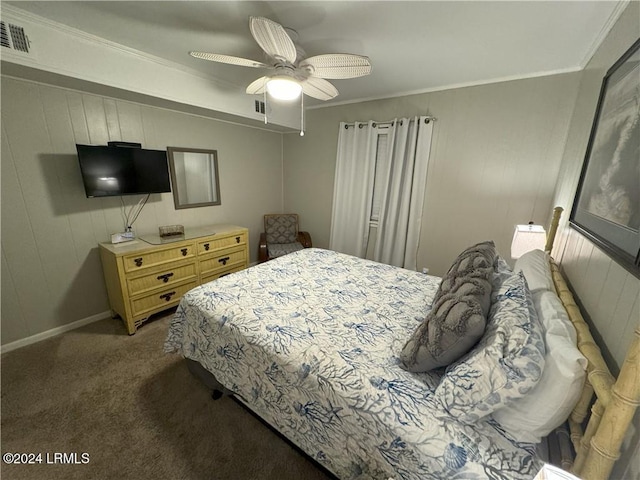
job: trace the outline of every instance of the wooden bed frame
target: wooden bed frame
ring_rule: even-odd
[[[611,373],[567,284],[557,264],[551,258],[551,267],[554,284],[558,294],[576,330],[578,347],[588,361],[587,376],[580,399],[574,408],[568,420],[570,435],[570,445],[566,429],[559,431],[557,436],[562,457],[561,467],[585,480],[604,480],[608,479],[614,464],[620,455],[620,448],[637,408],[640,404],[640,327],[635,328],[634,337],[628,350],[617,379]],[[545,250],[550,253],[563,208],[555,207]],[[571,449],[571,443],[575,452],[575,459]],[[586,421],[590,408],[592,413]]]

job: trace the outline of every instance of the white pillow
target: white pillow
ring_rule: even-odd
[[[586,377],[587,360],[576,347],[576,333],[557,295],[548,291],[541,291],[532,296],[540,320],[545,330],[545,341],[546,345],[545,366],[540,381],[527,395],[513,401],[494,412],[493,416],[516,441],[537,443],[567,419],[578,400]]]
[[[540,321],[542,324],[546,334],[554,334],[569,338],[574,348],[577,344],[577,336],[576,331],[559,297],[553,292],[543,290],[532,294],[532,299]]]
[[[541,250],[533,250],[526,253],[516,260],[514,267],[514,272],[522,271],[527,281],[527,283],[532,294],[542,290],[547,290],[556,293],[553,281],[549,262],[550,258],[549,254]]]

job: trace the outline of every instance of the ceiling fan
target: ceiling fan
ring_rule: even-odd
[[[191,51],[190,55],[196,58],[228,64],[257,68],[267,68],[273,71],[253,81],[246,89],[247,94],[263,94],[267,92],[274,98],[282,100],[292,100],[298,98],[301,92],[311,97],[325,101],[338,96],[338,91],[327,79],[347,79],[368,75],[371,71],[371,65],[368,57],[351,54],[326,54],[305,58],[305,52],[293,41],[297,39],[297,33],[267,18],[251,16],[249,23],[251,34],[268,57],[267,63],[223,54]]]

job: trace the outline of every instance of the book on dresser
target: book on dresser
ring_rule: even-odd
[[[138,240],[122,244],[100,243],[100,253],[111,311],[120,316],[124,322],[128,333],[132,335],[149,316],[178,304],[182,295],[194,287],[248,267],[249,260],[248,229],[233,225],[214,225],[206,227],[185,229],[184,235],[167,239],[156,235],[142,236]]]

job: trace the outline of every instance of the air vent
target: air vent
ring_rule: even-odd
[[[255,111],[258,113],[265,114],[265,103],[261,101],[257,100],[255,100]]]
[[[17,25],[0,21],[1,32],[0,39],[0,46],[11,49],[17,52],[30,53],[30,45],[29,40],[23,28]]]
[[[20,51],[27,53],[29,52],[29,47],[28,40],[26,36],[23,28],[15,25],[10,24],[9,26],[11,35],[11,39],[13,44],[14,49]]]
[[[9,41],[8,33],[6,27],[5,22],[1,21],[3,22],[0,22],[0,44],[2,47],[11,48]]]

